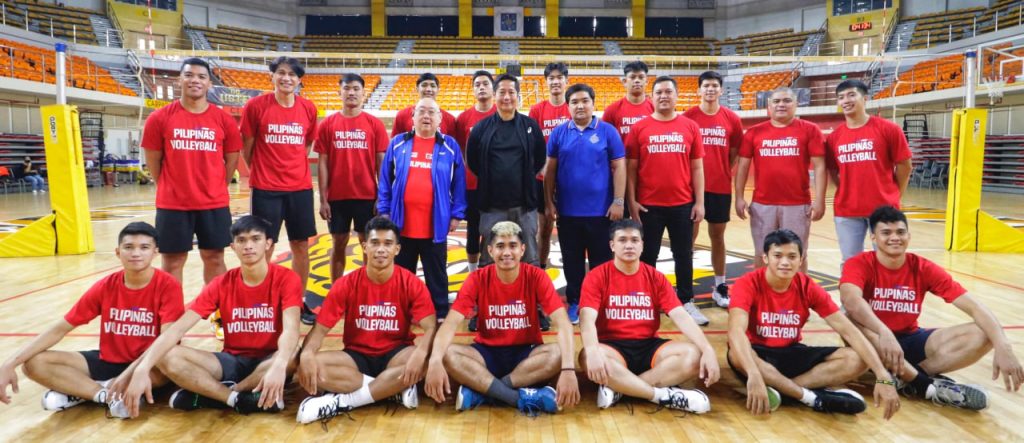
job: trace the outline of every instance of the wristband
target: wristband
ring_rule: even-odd
[[[571,371],[575,372],[577,370],[574,368],[562,368],[561,370],[562,372]]]
[[[881,379],[877,379],[875,383],[878,384],[888,385],[896,387],[896,382],[893,380]]]

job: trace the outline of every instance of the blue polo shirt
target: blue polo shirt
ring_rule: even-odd
[[[613,188],[611,168],[611,161],[625,158],[625,148],[616,128],[598,118],[593,118],[590,124],[581,131],[571,119],[555,128],[551,134],[547,146],[547,156],[556,159],[558,163],[555,198],[559,215],[579,217],[592,217],[605,216],[613,198]]]

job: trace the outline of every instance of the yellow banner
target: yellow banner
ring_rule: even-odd
[[[170,101],[153,99],[145,99],[145,107],[151,109],[158,109],[170,104]]]

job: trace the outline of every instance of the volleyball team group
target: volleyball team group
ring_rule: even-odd
[[[0,401],[10,403],[19,390],[17,370],[46,388],[42,408],[55,411],[90,402],[106,406],[110,417],[143,416],[155,388],[172,384],[169,405],[176,410],[233,409],[242,414],[283,411],[286,385],[297,382],[308,396],[297,406],[298,423],[320,422],[381,400],[416,409],[421,391],[439,404],[453,398],[458,412],[485,404],[513,406],[526,414],[553,413],[580,403],[579,376],[597,384],[597,408],[612,408],[624,395],[697,415],[711,411],[711,400],[702,390],[719,381],[726,364],[745,386],[747,410],[766,415],[784,403],[828,413],[856,414],[867,410],[865,398],[846,383],[871,380],[873,401],[887,420],[899,412],[901,397],[977,411],[989,406],[985,388],[945,377],[993,352],[992,376],[1014,392],[1024,383],[1024,371],[995,315],[937,264],[908,251],[911,235],[906,215],[898,209],[911,172],[911,152],[900,127],[866,112],[867,86],[859,80],[844,80],[835,90],[845,122],[825,137],[816,124],[795,117],[798,96],[785,86],[770,92],[766,121],[744,130],[738,115],[719,105],[724,78],[712,70],[699,75],[699,106],[677,112],[678,86],[671,76],[658,76],[648,91],[648,66],[639,60],[623,67],[624,97],[595,117],[595,89],[571,81],[565,63],[550,63],[543,72],[550,97],[520,114],[520,79],[479,70],[471,75],[476,104],[454,117],[437,105],[442,85],[433,73],[418,76],[419,101],[397,114],[390,136],[381,120],[363,111],[366,81],[356,73],[344,74],[338,84],[345,108],[318,123],[316,105],[298,94],[305,68],[296,59],[281,57],[269,64],[274,92],[251,99],[243,109],[240,127],[227,112],[207,102],[213,72],[202,58],[185,59],[179,77],[180,98],[148,116],[141,141],[156,188],[156,225],[132,221],[119,234],[115,252],[123,268],[93,284],[67,314],[0,364]],[[823,219],[828,180],[835,184],[834,221],[841,252],[840,305],[806,273],[810,225]],[[710,322],[693,301],[693,244],[702,223],[709,233],[714,277],[711,307],[729,310],[726,355],[719,355],[700,329]],[[330,290],[320,306],[308,302],[309,239],[316,235],[316,214],[326,220],[333,242]],[[725,231],[732,214],[749,222],[756,260],[752,269],[727,281]],[[448,235],[466,221],[469,273],[452,303],[448,297]],[[928,292],[966,313],[965,323],[932,329],[917,325]],[[227,188],[241,155],[250,169],[250,214],[232,220]],[[187,332],[210,315],[218,315],[224,349],[214,353],[181,343]],[[72,330],[100,316],[99,349],[79,352],[49,350]],[[842,346],[804,346],[800,332],[813,310],[842,338]],[[205,285],[191,303],[184,304],[183,269],[194,244],[198,246]],[[567,285],[561,297],[546,270],[554,226]],[[674,283],[655,268],[666,229],[675,273]],[[282,225],[287,231],[291,269],[271,263]],[[363,266],[345,273],[351,231],[358,237]],[[308,158],[311,148],[318,152],[318,210]],[[469,345],[452,342],[466,319],[476,338]],[[682,336],[660,338],[663,313]],[[227,270],[224,248],[230,246],[241,266]],[[332,329],[342,332],[342,350],[329,342]],[[743,196],[753,166],[753,199]],[[541,339],[552,323],[557,331],[553,343]],[[303,338],[300,323],[313,325]],[[151,264],[159,253],[162,270]],[[577,353],[576,324],[582,341]]]

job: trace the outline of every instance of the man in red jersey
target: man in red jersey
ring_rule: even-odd
[[[843,113],[846,121],[832,132],[825,140],[827,169],[836,187],[834,205],[835,224],[843,262],[862,252],[864,239],[868,231],[868,217],[875,208],[882,205],[889,205],[899,208],[901,198],[907,187],[911,171],[911,154],[906,137],[899,126],[880,117],[870,116],[866,113],[867,86],[859,80],[846,80],[837,86],[837,102]]]
[[[655,107],[651,100],[646,95],[646,90],[648,67],[643,61],[635,61],[625,65],[623,69],[624,74],[621,80],[626,90],[626,96],[606,107],[602,116],[602,120],[611,124],[618,130],[623,140],[627,138],[632,125],[654,113]]]
[[[735,113],[719,104],[724,82],[722,76],[714,71],[706,71],[699,76],[699,94],[701,98],[700,104],[686,111],[683,115],[696,123],[700,129],[705,153],[703,164],[705,176],[705,218],[708,223],[708,230],[711,246],[711,258],[714,275],[714,288],[712,298],[717,307],[728,308],[729,301],[728,288],[726,282],[726,249],[724,235],[731,211],[732,171],[743,136],[743,129],[741,121]],[[694,243],[699,233],[700,223],[696,222],[693,229]]]
[[[699,129],[696,123],[675,111],[678,94],[675,80],[667,76],[657,77],[652,87],[657,109],[650,117],[639,121],[630,130],[626,139],[627,165],[627,199],[632,219],[641,221],[649,245],[641,255],[641,260],[651,266],[656,266],[663,234],[667,228],[674,265],[678,297],[686,310],[700,326],[710,323],[693,302],[692,235],[693,223],[702,220],[704,215],[704,185],[703,162],[704,150]]]
[[[400,247],[400,230],[390,219],[376,216],[367,225],[367,239],[363,244],[369,258],[365,266],[347,275],[333,285],[316,324],[306,338],[300,355],[299,382],[310,395],[300,405],[296,420],[301,423],[325,420],[352,409],[395,396],[405,408],[413,409],[418,406],[417,384],[423,376],[436,325],[433,305],[427,287],[411,272],[394,264],[394,259]],[[343,350],[321,351],[324,337],[342,319],[344,323]],[[425,334],[415,346],[412,325],[419,325]]]
[[[183,296],[180,283],[169,274],[150,266],[158,251],[158,235],[154,227],[144,222],[133,222],[124,227],[118,235],[118,247],[113,251],[122,264],[121,270],[105,277],[93,285],[64,317],[24,346],[0,366],[0,402],[9,404],[11,400],[6,391],[10,385],[15,393],[19,392],[16,368],[22,363],[25,376],[50,389],[43,394],[42,409],[53,411],[63,410],[90,400],[108,406],[112,417],[129,418],[124,402],[111,393],[118,387],[123,388],[139,357],[152,343],[162,331],[181,316],[183,311]],[[76,327],[86,324],[96,317],[101,317],[99,350],[73,352],[49,350]],[[153,370],[147,375],[157,387],[167,383],[167,378],[158,370]]]
[[[348,73],[340,78],[340,94],[344,101],[343,109],[322,121],[318,126],[315,149],[320,157],[318,164],[318,181],[320,193],[320,216],[328,222],[334,245],[331,257],[331,281],[335,281],[344,274],[350,231],[354,229],[361,244],[366,241],[364,226],[373,217],[377,190],[377,177],[389,139],[384,124],[376,117],[362,110],[365,97],[365,80],[358,74]]]
[[[496,110],[494,103],[493,75],[485,70],[478,70],[473,75],[473,89],[477,102],[473,107],[468,108],[461,113],[456,120],[455,131],[455,137],[461,148],[465,160],[468,148],[469,135],[474,125],[484,118],[493,114]],[[466,174],[466,193],[467,207],[466,211],[467,233],[467,240],[466,249],[469,272],[476,271],[479,262],[481,242],[480,223],[480,217],[477,192],[477,176],[467,169]]]
[[[971,295],[940,266],[918,255],[907,252],[911,236],[906,216],[893,206],[881,206],[868,217],[875,250],[862,253],[845,262],[840,283],[840,294],[847,313],[876,349],[886,367],[905,383],[903,392],[938,403],[973,410],[987,408],[987,394],[981,387],[956,383],[941,374],[961,369],[975,363],[993,349],[993,381],[1002,373],[1007,391],[1017,391],[1024,382],[1024,371],[997,319],[991,311]],[[926,292],[931,292],[970,316],[973,322],[942,328],[922,328],[917,325]]]
[[[770,233],[765,237],[763,248],[766,266],[742,276],[733,287],[729,312],[727,361],[745,383],[747,392],[747,409],[756,415],[771,412],[769,396],[778,398],[780,393],[820,412],[856,414],[867,409],[863,397],[851,389],[829,389],[855,379],[870,368],[877,378],[874,390],[875,404],[884,406],[884,419],[889,420],[900,408],[894,380],[867,339],[839,309],[825,291],[807,275],[798,271],[804,252],[799,236],[789,230],[784,229]],[[808,320],[811,309],[824,319],[850,347],[808,346],[801,344],[801,330]]]
[[[708,396],[698,389],[681,389],[677,385],[696,378],[703,380],[706,388],[719,380],[720,370],[714,350],[692,318],[685,313],[667,278],[653,267],[641,262],[638,257],[643,249],[642,228],[638,220],[624,219],[612,223],[610,230],[610,246],[614,254],[614,260],[597,267],[587,275],[582,291],[580,327],[583,345],[579,358],[582,370],[598,385],[597,405],[601,410],[613,406],[623,394],[647,400],[664,407],[700,414],[710,411]],[[687,337],[688,341],[663,339],[656,335],[661,325],[660,313],[668,315],[679,330]]]
[[[436,101],[441,86],[439,79],[433,74],[428,72],[420,75],[417,80],[416,86],[419,97],[416,103],[425,98],[429,98]],[[399,111],[396,115],[393,123],[391,137],[393,138],[404,133],[411,132],[414,128],[414,118],[415,104]],[[454,136],[456,133],[456,118],[442,108],[439,129],[442,134]]]
[[[162,241],[160,251],[163,270],[182,282],[182,272],[193,243],[193,236],[197,237],[203,268],[204,282],[208,283],[215,277],[226,271],[223,249],[232,241],[228,233],[231,222],[227,186],[236,168],[242,143],[235,120],[226,112],[208,103],[207,93],[212,84],[210,67],[203,59],[189,58],[183,62],[179,79],[180,99],[154,112],[147,118],[141,144],[145,151],[146,163],[157,186],[156,205],[156,228]]]
[[[768,106],[770,120],[753,126],[745,133],[740,151],[735,183],[736,195],[736,214],[745,221],[749,212],[752,237],[755,248],[755,267],[763,266],[762,253],[756,246],[762,244],[766,235],[779,229],[788,229],[798,234],[803,245],[807,248],[811,221],[820,220],[824,214],[827,183],[825,174],[824,151],[821,132],[817,125],[795,117],[797,105],[795,93],[789,87],[781,87],[772,92]],[[752,203],[748,206],[744,194],[750,165],[754,165],[755,184]],[[814,169],[814,196],[812,201],[808,169],[812,164]],[[807,259],[801,263],[801,272],[807,272]]]
[[[312,102],[296,94],[304,73],[304,67],[295,58],[279,57],[269,64],[274,92],[249,100],[244,107],[241,125],[243,140],[243,156],[250,167],[251,213],[271,223],[268,233],[271,243],[266,255],[268,261],[273,258],[274,247],[277,243],[282,223],[286,224],[291,254],[291,267],[305,289],[309,270],[309,238],[316,235],[311,171],[308,163],[309,151],[316,135],[317,109]],[[303,320],[309,324],[315,318],[310,311]]]
[[[571,119],[571,115],[565,95],[569,72],[567,66],[560,62],[548,63],[544,70],[545,81],[549,92],[549,99],[539,102],[531,107],[528,116],[536,121],[540,126],[544,135],[545,143],[547,143],[554,128]],[[537,177],[537,192],[539,199],[538,218],[539,222],[538,231],[538,250],[540,267],[546,268],[550,252],[551,237],[554,226],[554,219],[547,214],[546,194],[543,189],[546,166]]]
[[[525,237],[522,229],[513,222],[505,221],[495,224],[490,232],[488,248],[495,260],[495,264],[479,269],[468,277],[434,341],[427,372],[425,393],[440,404],[451,392],[447,374],[462,385],[456,397],[456,410],[461,411],[475,408],[484,402],[485,397],[516,407],[523,412],[531,415],[540,412],[555,413],[559,407],[578,404],[579,394],[574,361],[573,328],[549,277],[541,268],[522,264],[520,260],[525,252]],[[458,327],[475,309],[479,311],[479,333],[472,345],[451,344]],[[536,322],[538,302],[548,312],[558,329],[558,343],[543,343],[539,326]],[[549,386],[533,388],[546,382],[558,374],[557,391]]]
[[[299,333],[299,313],[302,302],[302,287],[295,273],[281,266],[267,262],[264,255],[270,250],[269,223],[254,216],[244,216],[231,225],[232,247],[242,265],[225,273],[206,286],[181,317],[166,330],[140,358],[124,394],[126,407],[133,418],[138,415],[142,395],[152,404],[152,383],[147,375],[155,366],[181,389],[171,394],[171,408],[188,411],[203,408],[231,408],[242,414],[265,411],[276,412],[283,409],[283,387],[295,367]],[[177,344],[199,320],[220,309],[224,330],[223,352],[211,352]]]

